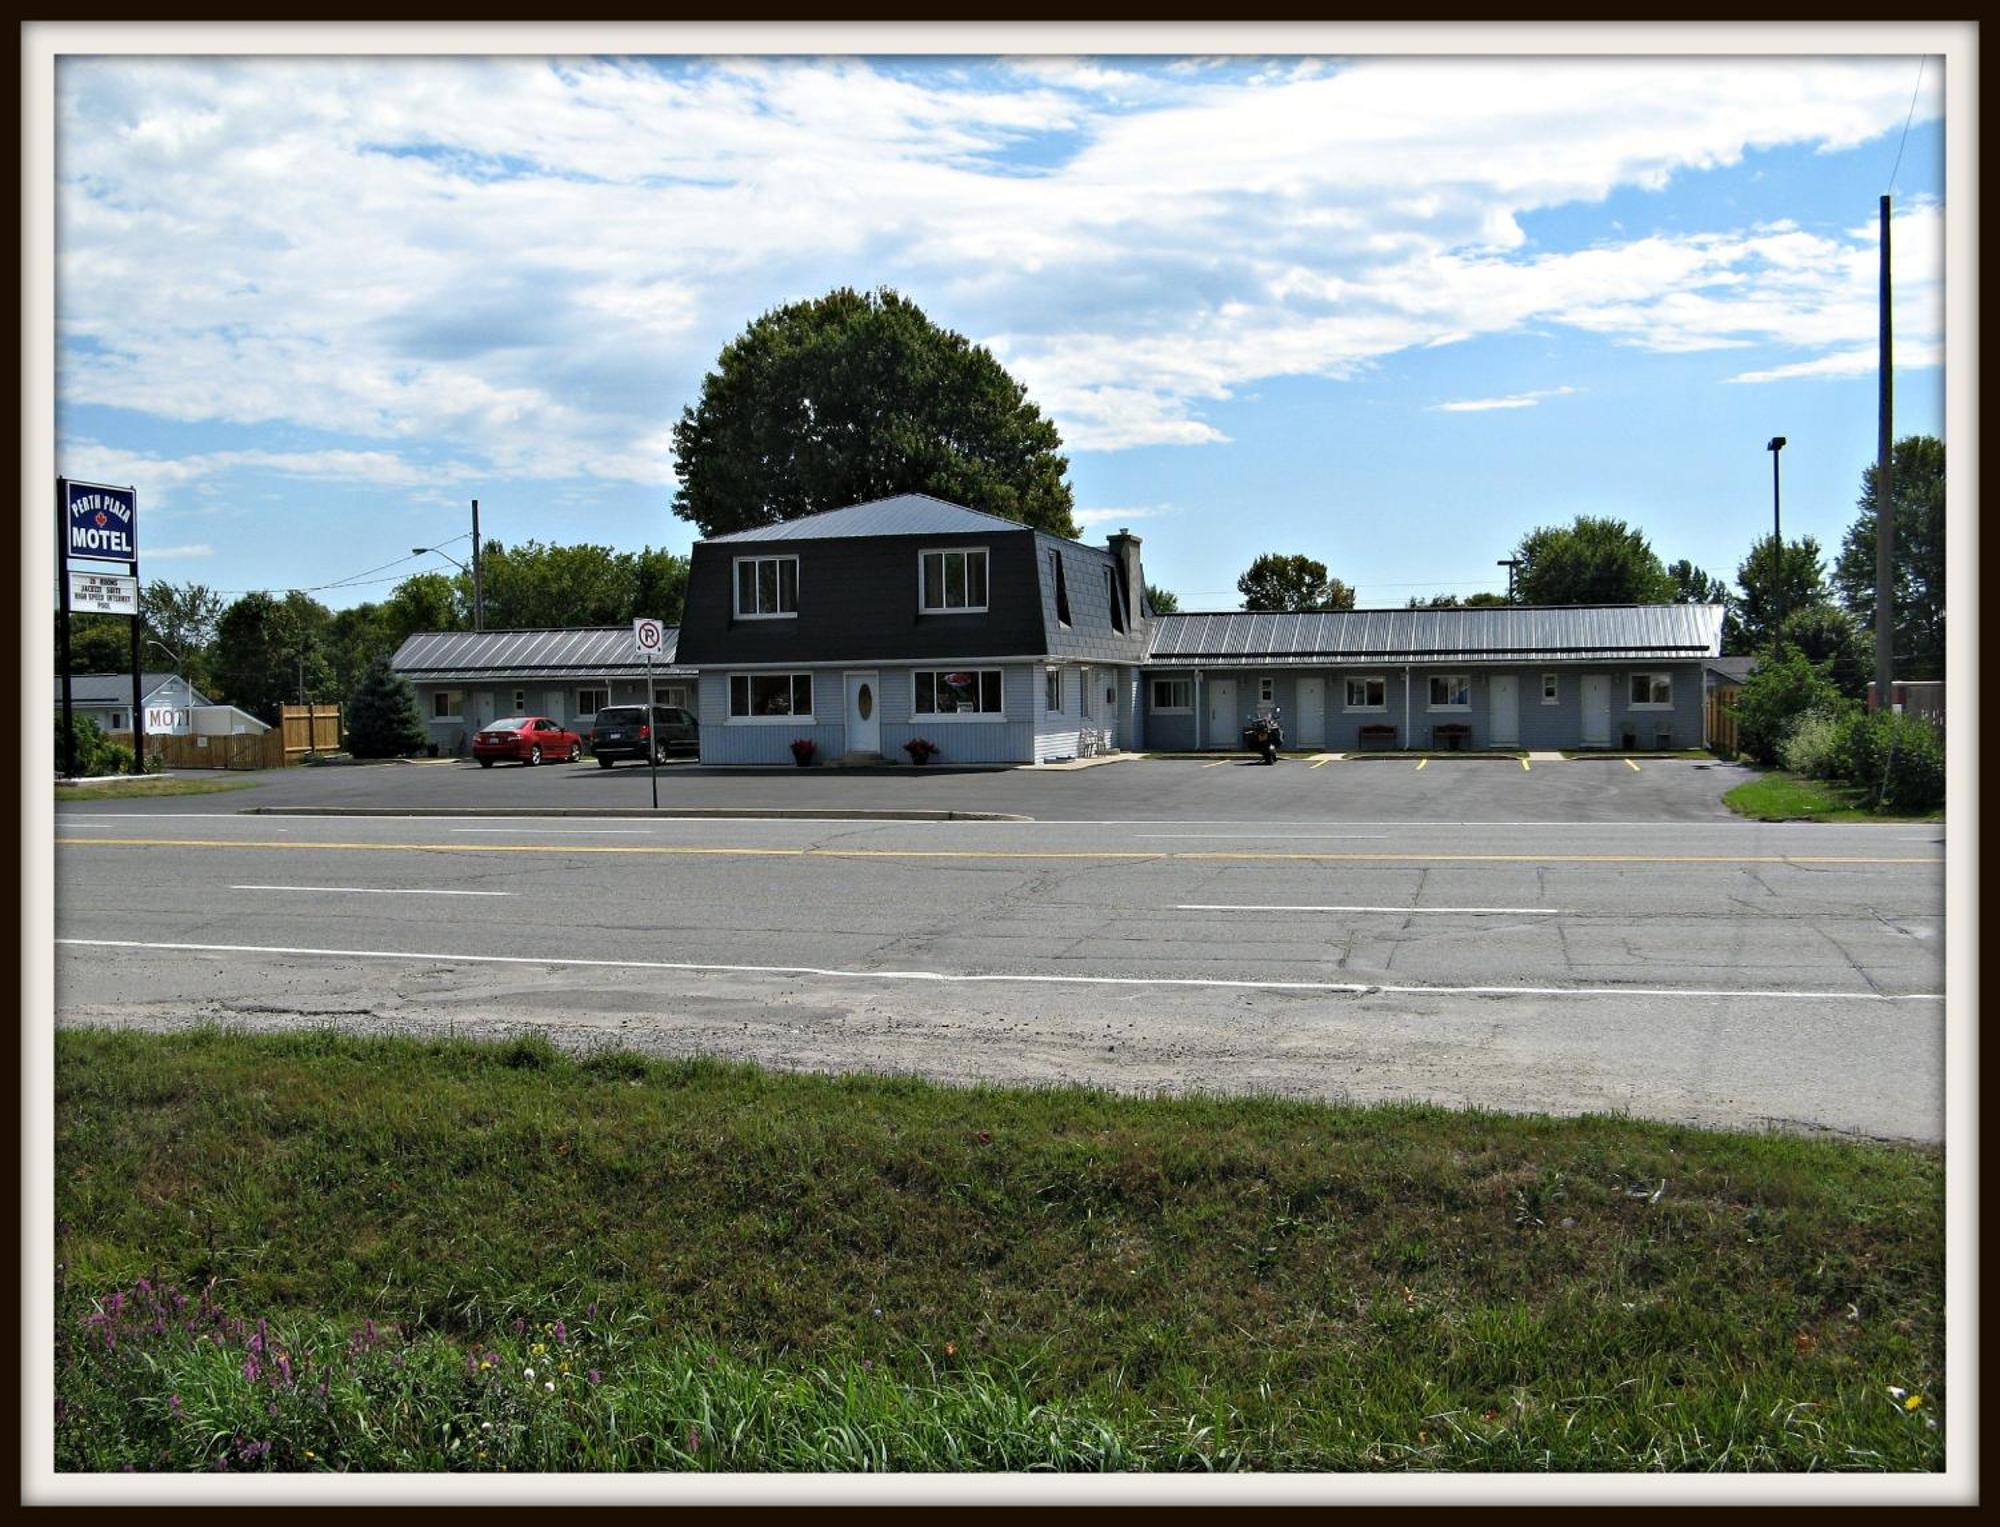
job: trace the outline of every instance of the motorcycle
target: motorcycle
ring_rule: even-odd
[[[1274,705],[1268,712],[1253,716],[1245,727],[1242,736],[1245,749],[1260,756],[1266,764],[1275,764],[1278,752],[1284,743],[1278,709]]]

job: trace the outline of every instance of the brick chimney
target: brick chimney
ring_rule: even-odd
[[[1107,538],[1107,548],[1120,563],[1132,629],[1135,634],[1142,629],[1145,617],[1144,600],[1145,587],[1140,552],[1141,540],[1121,526],[1117,533]]]

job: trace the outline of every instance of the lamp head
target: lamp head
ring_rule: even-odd
[[[1767,449],[1775,453],[1783,448],[1787,442],[1786,437],[1778,436],[1772,438],[1767,445]]]

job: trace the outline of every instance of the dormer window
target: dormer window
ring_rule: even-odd
[[[1113,568],[1107,566],[1102,569],[1111,624],[1114,631],[1121,633],[1126,631],[1126,621],[1119,586]]]
[[[1065,627],[1072,625],[1062,558],[1058,550],[1052,549],[1048,552],[1056,604],[1056,616],[1059,624]]]
[[[988,552],[984,547],[954,550],[927,550],[920,552],[920,610],[924,613],[959,613],[985,611],[988,606]]]
[[[781,556],[742,557],[735,559],[735,614],[738,619],[796,618],[798,607],[799,560],[796,555]]]

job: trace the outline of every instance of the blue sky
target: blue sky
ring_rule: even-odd
[[[230,589],[308,587],[335,607],[387,594],[419,543],[464,551],[470,497],[491,537],[686,547],[693,531],[672,515],[671,427],[722,345],[762,310],[842,285],[892,285],[999,356],[1061,429],[1087,536],[1127,526],[1144,537],[1148,575],[1195,608],[1231,608],[1235,575],[1262,551],[1308,552],[1374,604],[1505,585],[1496,563],[1534,526],[1604,512],[1638,523],[1660,553],[1729,577],[1770,517],[1769,436],[1785,434],[1785,528],[1836,549],[1875,443],[1875,213],[1917,99],[1896,179],[1897,433],[1943,432],[1942,70],[1902,55],[1877,59],[64,59],[58,66],[58,464],[67,475],[138,485],[146,574]]]

